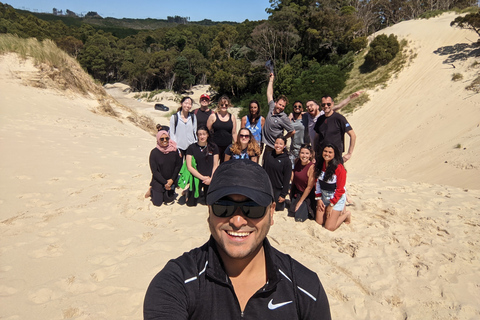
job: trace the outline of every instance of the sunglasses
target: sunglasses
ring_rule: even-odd
[[[168,142],[170,139],[169,137],[163,137],[158,139],[163,142],[166,141]]]
[[[321,107],[329,106],[329,107],[333,104],[329,103],[323,103],[322,102]]]
[[[294,105],[294,107],[295,109],[300,108],[302,108],[302,105]]]
[[[248,138],[251,137],[247,134],[248,135],[240,134],[238,135],[242,138]]]
[[[212,204],[211,206],[213,214],[218,217],[225,218],[233,216],[237,209],[240,208],[245,217],[252,219],[257,219],[261,218],[265,215],[266,211],[266,207],[260,205],[255,202],[250,200],[246,201],[238,202],[230,200],[219,200]]]

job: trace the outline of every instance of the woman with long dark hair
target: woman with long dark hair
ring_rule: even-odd
[[[228,108],[232,106],[230,99],[226,95],[219,97],[217,110],[214,114],[210,115],[207,122],[207,126],[213,136],[213,142],[218,146],[220,162],[222,163],[224,160],[224,154],[226,149],[232,142],[237,140],[236,125],[236,120],[235,116],[228,112]]]
[[[160,206],[164,203],[170,203],[174,201],[175,197],[175,186],[174,184],[182,165],[182,158],[177,150],[176,143],[170,139],[168,132],[164,130],[159,130],[156,135],[157,145],[150,153],[149,162],[152,174],[152,177],[149,190],[145,195],[146,198],[151,197],[152,203],[156,206]]]
[[[264,125],[265,121],[264,117],[260,115],[261,109],[259,102],[256,100],[251,100],[249,104],[249,114],[241,118],[241,127],[249,129],[253,135],[256,141],[260,147],[260,155],[263,150],[262,133],[262,129]]]
[[[241,128],[237,136],[237,141],[233,144],[228,147],[225,151],[225,161],[229,161],[231,159],[249,159],[255,162],[258,162],[258,158],[260,154],[260,148],[254,138],[251,132],[246,128]]]
[[[197,180],[193,186],[189,186],[191,191],[187,200],[187,205],[196,207],[198,198],[200,197],[204,198],[206,196],[213,174],[218,166],[219,158],[219,153],[218,148],[215,143],[211,142],[209,135],[209,130],[204,126],[202,126],[197,129],[198,142],[191,144],[186,151],[186,163],[188,170]],[[203,197],[202,194],[202,189],[203,191]]]
[[[295,216],[297,221],[302,221],[308,218],[309,214],[313,218],[316,209],[315,194],[315,184],[316,180],[315,171],[315,166],[312,161],[313,155],[312,147],[308,144],[301,144],[299,151],[299,155],[295,162],[292,174],[292,182],[290,194],[291,204],[289,212]],[[302,212],[297,212],[301,208]],[[305,203],[305,206],[301,206]]]
[[[274,148],[271,152],[265,152],[264,157],[264,162],[263,166],[269,176],[273,190],[276,204],[275,211],[283,211],[285,207],[285,198],[288,193],[292,170],[292,166],[286,148],[286,138],[281,135],[275,139]]]
[[[181,150],[183,158],[185,156],[185,152],[189,145],[197,141],[197,137],[195,133],[197,129],[196,117],[194,113],[190,112],[192,107],[193,101],[190,97],[184,97],[181,101],[181,106],[177,109],[177,113],[173,114],[170,120],[170,137],[173,141],[177,143],[177,147]]]
[[[342,163],[342,156],[337,147],[332,144],[327,144],[322,150],[321,154],[317,158],[315,167],[316,167],[315,175],[318,179],[317,180],[315,196],[317,201],[316,222],[325,226],[325,228],[331,231],[335,230],[340,226],[342,222],[349,224],[351,219],[351,213],[347,211],[343,213],[346,201],[345,189],[346,177],[346,171]]]

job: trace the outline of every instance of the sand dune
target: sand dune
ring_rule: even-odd
[[[269,238],[276,247],[288,253],[318,273],[328,293],[333,319],[480,319],[480,267],[478,247],[480,243],[480,191],[478,169],[479,140],[478,127],[479,97],[464,90],[465,84],[450,81],[452,71],[443,62],[451,56],[435,53],[438,49],[468,42],[475,34],[447,27],[454,15],[445,15],[435,19],[404,22],[385,31],[407,37],[419,56],[391,82],[386,89],[372,92],[371,101],[348,118],[358,134],[358,145],[349,164],[348,189],[355,201],[352,224],[329,233],[314,222],[296,223],[284,213],[277,213]],[[92,113],[97,101],[79,97],[67,97],[61,92],[24,86],[20,78],[38,72],[31,62],[22,62],[13,55],[0,56],[0,233],[0,319],[141,319],[143,298],[148,283],[167,261],[206,241],[208,236],[206,207],[188,208],[177,204],[156,208],[143,198],[150,176],[148,156],[155,143],[151,135],[127,122]],[[464,70],[464,79],[471,77],[470,60],[455,60],[456,69]],[[459,142],[467,149],[453,148]]]

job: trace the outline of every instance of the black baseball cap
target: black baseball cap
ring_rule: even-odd
[[[270,180],[265,170],[258,164],[250,160],[231,160],[221,164],[214,173],[208,190],[206,199],[207,205],[211,205],[225,196],[233,194],[240,194],[252,200],[258,204],[266,207],[274,201],[273,191]]]

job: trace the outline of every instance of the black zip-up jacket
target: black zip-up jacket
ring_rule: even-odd
[[[296,319],[331,319],[328,299],[316,273],[308,269],[289,256],[271,247],[266,238],[264,244],[268,282],[250,298],[242,312],[231,282],[224,270],[213,237],[201,247],[194,249],[167,263],[163,270],[154,277],[147,291],[144,303],[144,319],[148,320],[155,319],[202,319],[257,319],[291,320]]]
[[[264,154],[264,162],[263,166],[269,177],[271,182],[274,189],[281,190],[280,196],[285,198],[288,193],[290,182],[292,169],[292,165],[288,155],[286,152],[280,154],[276,154],[275,150],[271,150],[273,152]]]

